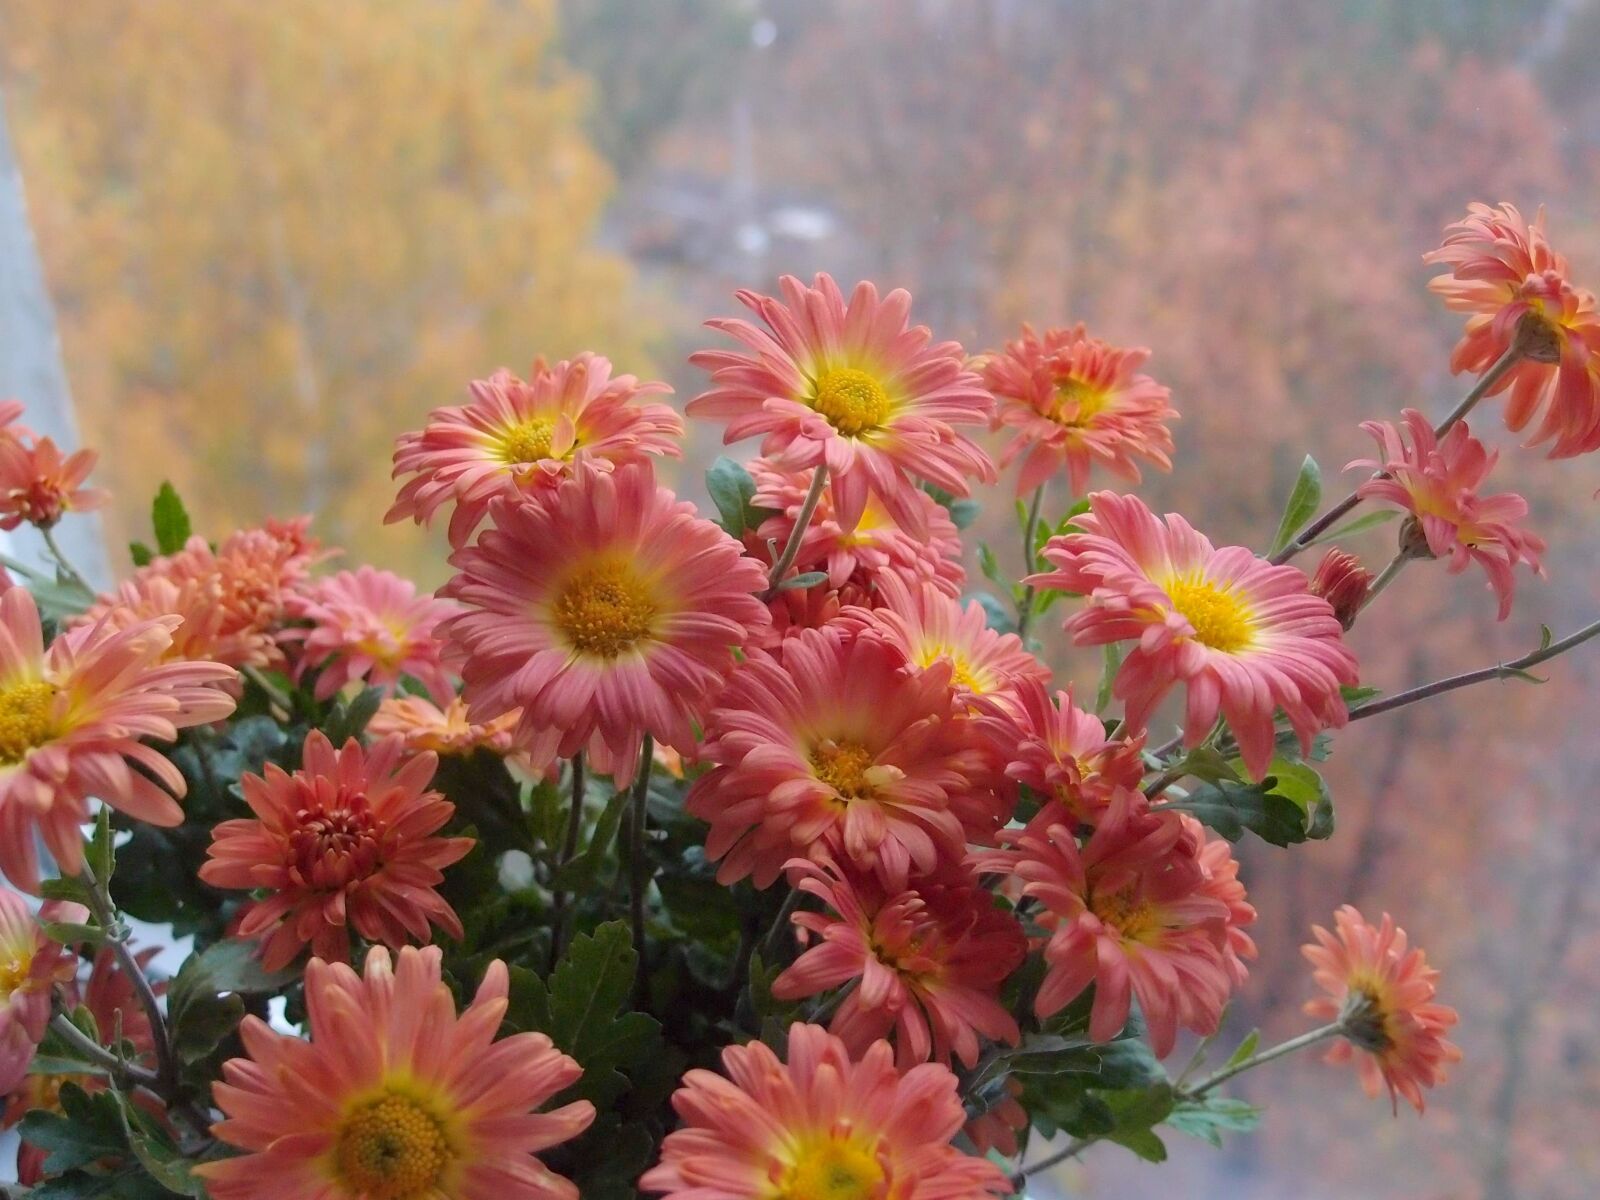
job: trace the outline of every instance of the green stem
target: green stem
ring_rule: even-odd
[[[784,933],[790,925],[790,919],[798,907],[803,894],[797,889],[790,889],[771,927],[759,946],[765,963],[769,966],[775,959],[781,947]]]
[[[37,527],[47,549],[63,574],[73,583],[92,596],[96,593],[84,577],[71,563],[56,541],[51,526],[42,525]]]
[[[1035,537],[1045,486],[1041,484],[1034,491],[1024,528],[1023,541],[1025,576],[1034,574],[1037,566],[1034,548]],[[1017,631],[1019,638],[1025,639],[1032,619],[1036,594],[1036,588],[1030,584],[1025,587],[1024,595],[1018,605],[1019,614]]]
[[[261,670],[253,665],[245,664],[239,668],[240,672],[252,683],[265,694],[269,702],[287,715],[293,712],[293,702],[291,697],[267,678]]]
[[[1404,568],[1416,555],[1407,549],[1400,549],[1369,586],[1366,595],[1362,600],[1359,612],[1364,612],[1381,592],[1391,584]]]
[[[815,468],[811,482],[796,519],[796,523],[782,551],[769,573],[768,585],[761,597],[764,603],[770,601],[778,592],[779,586],[798,555],[804,535],[810,524],[828,479],[828,468],[823,462]]]
[[[646,966],[646,894],[651,876],[645,856],[648,790],[654,761],[654,740],[648,733],[643,740],[640,763],[631,798],[629,839],[630,895],[630,916],[633,943],[636,955],[635,1006],[639,1007],[643,997]]]
[[[51,1020],[50,1027],[57,1037],[71,1046],[76,1053],[86,1061],[107,1071],[111,1076],[124,1082],[155,1089],[160,1082],[157,1074],[137,1064],[125,1060],[96,1042],[74,1024],[64,1014],[58,1013]]]
[[[561,851],[557,861],[557,872],[576,857],[582,825],[586,784],[583,752],[579,751],[571,758],[571,797],[568,819]],[[566,900],[566,893],[558,888],[553,892],[551,938],[549,967],[553,970],[559,961],[561,948]]]
[[[1223,1068],[1203,1080],[1196,1086],[1183,1092],[1183,1096],[1188,1099],[1199,1099],[1227,1080],[1266,1063],[1308,1047],[1331,1037],[1342,1035],[1346,1029],[1343,1018],[1319,1027],[1255,1054],[1239,1062]]]

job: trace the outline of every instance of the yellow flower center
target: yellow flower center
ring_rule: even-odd
[[[6,999],[22,985],[29,977],[33,957],[31,951],[17,946],[0,959],[0,1000]]]
[[[456,1154],[436,1114],[414,1099],[394,1092],[351,1111],[339,1126],[334,1154],[336,1172],[347,1194],[369,1200],[417,1200],[434,1194]]]
[[[1101,921],[1115,928],[1125,940],[1137,942],[1152,940],[1150,936],[1161,929],[1159,915],[1152,904],[1131,891],[1124,890],[1105,894],[1097,894],[1091,897],[1090,908]]]
[[[876,1200],[885,1194],[886,1173],[871,1141],[847,1135],[841,1137],[828,1135],[808,1140],[800,1146],[771,1200]]]
[[[826,739],[811,750],[809,760],[816,778],[834,788],[844,799],[857,799],[871,792],[871,784],[866,778],[867,771],[874,765],[874,755],[859,743],[852,741],[837,742]]]
[[[42,680],[30,680],[17,683],[0,691],[0,765],[14,765],[21,762],[31,750],[49,742],[56,734],[53,718],[53,703],[57,690],[55,686]]]
[[[882,384],[869,373],[856,368],[840,367],[827,370],[816,380],[811,407],[826,418],[839,433],[848,436],[856,436],[879,428],[888,417],[891,405],[889,396]]]
[[[562,589],[553,606],[553,620],[575,649],[582,653],[613,660],[651,635],[658,610],[649,587],[631,565],[619,561],[591,566],[574,574]]]
[[[1110,392],[1079,379],[1069,377],[1058,381],[1056,387],[1056,404],[1051,416],[1057,423],[1070,428],[1084,427],[1092,423],[1093,419],[1110,406]]]
[[[1206,646],[1224,653],[1236,653],[1249,647],[1254,639],[1252,614],[1247,604],[1229,588],[1220,588],[1204,578],[1175,578],[1165,587],[1173,606],[1194,628],[1196,639]]]
[[[1382,983],[1374,979],[1365,979],[1358,975],[1350,979],[1342,1014],[1345,1021],[1345,1035],[1351,1043],[1380,1057],[1395,1045],[1395,1039],[1391,1031],[1389,1006],[1384,1002],[1385,989]]]
[[[500,456],[507,464],[529,464],[551,457],[555,423],[547,418],[529,418],[505,431],[501,438],[499,449]]]
[[[917,664],[925,669],[941,661],[949,662],[952,670],[952,682],[956,687],[976,695],[984,694],[992,690],[987,671],[980,675],[969,658],[948,644],[925,643],[919,647],[915,657]]]

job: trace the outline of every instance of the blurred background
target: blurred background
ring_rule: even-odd
[[[976,352],[1033,323],[1087,322],[1101,337],[1154,348],[1152,366],[1182,412],[1175,472],[1144,489],[1157,507],[1181,508],[1219,541],[1263,542],[1307,448],[1331,477],[1368,448],[1355,423],[1412,405],[1440,415],[1464,389],[1444,368],[1458,324],[1429,299],[1420,257],[1471,199],[1549,207],[1552,236],[1590,288],[1600,284],[1600,3],[1593,0],[300,0],[144,0],[137,4],[0,0],[0,182],[28,205],[0,204],[0,363],[36,429],[78,431],[104,454],[98,480],[118,494],[102,525],[113,571],[163,478],[177,484],[202,530],[311,510],[325,539],[432,584],[444,575],[440,544],[408,525],[385,528],[391,439],[492,369],[592,348],[691,397],[702,383],[683,360],[738,288],[820,270],[912,289],[916,317]],[[1169,1134],[1174,1167],[1153,1168],[1108,1145],[1036,1189],[1037,1197],[1236,1197],[1589,1200],[1600,1182],[1600,883],[1600,741],[1594,734],[1600,655],[1589,649],[1554,666],[1549,684],[1481,687],[1348,732],[1330,764],[1340,828],[1333,841],[1287,852],[1242,848],[1263,958],[1228,1018],[1235,1036],[1260,1023],[1270,1038],[1295,1033],[1310,985],[1296,947],[1342,900],[1394,913],[1446,971],[1442,998],[1460,1008],[1466,1061],[1423,1120],[1362,1098],[1353,1075],[1304,1059],[1241,1079],[1237,1093],[1271,1107],[1261,1132],[1218,1149]],[[1501,627],[1479,580],[1414,566],[1356,635],[1369,683],[1392,689],[1533,648],[1541,621],[1566,631],[1600,609],[1595,458],[1551,464],[1506,442],[1499,485],[1529,494],[1550,547],[1548,581],[1523,580],[1516,614]],[[716,452],[714,431],[694,429],[684,489]],[[994,536],[1011,538],[1008,490],[989,496]],[[1381,563],[1393,527],[1354,547]],[[1065,677],[1085,665],[1053,646]]]

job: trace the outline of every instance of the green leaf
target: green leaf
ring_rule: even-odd
[[[359,738],[385,698],[382,689],[368,686],[346,703],[341,703],[324,724],[324,733],[335,748],[341,747],[351,738]]]
[[[1260,1029],[1253,1029],[1241,1042],[1238,1047],[1226,1062],[1225,1068],[1231,1068],[1237,1066],[1252,1056],[1255,1052],[1260,1042]]]
[[[757,485],[744,466],[725,456],[719,456],[707,471],[705,478],[708,491],[721,519],[720,523],[731,536],[739,537],[752,528],[752,501]]]
[[[1269,555],[1276,554],[1286,546],[1298,531],[1315,513],[1320,505],[1322,493],[1322,482],[1320,468],[1312,456],[1306,455],[1283,512],[1269,549]]]
[[[98,946],[105,941],[106,932],[96,925],[68,922],[55,922],[47,921],[40,924],[46,937],[62,945],[74,945],[80,943],[85,943]]]
[[[115,864],[114,839],[110,818],[111,810],[109,806],[102,803],[96,816],[94,832],[88,848],[87,859],[96,878],[102,887],[106,886],[113,877]]]
[[[1199,1100],[1184,1099],[1178,1102],[1165,1120],[1166,1124],[1186,1134],[1207,1141],[1218,1149],[1223,1145],[1222,1133],[1227,1132],[1251,1132],[1258,1124],[1263,1110],[1242,1100],[1219,1096],[1209,1096]]]
[[[1120,643],[1108,642],[1103,646],[1103,665],[1094,710],[1097,715],[1104,712],[1110,704],[1113,697],[1113,688],[1116,675],[1121,665],[1123,653]]]
[[[1148,1161],[1163,1162],[1167,1156],[1165,1145],[1153,1131],[1153,1127],[1167,1118],[1174,1109],[1175,1094],[1170,1084],[1162,1081],[1146,1089],[1127,1090],[1101,1093],[1101,1098],[1111,1111],[1115,1127],[1105,1136]]]
[[[134,541],[129,543],[128,547],[130,558],[135,568],[139,568],[148,565],[153,559],[155,555],[151,548],[146,543],[139,541]]]
[[[1270,777],[1258,784],[1233,782],[1225,779],[1201,784],[1185,797],[1167,802],[1162,808],[1186,812],[1230,841],[1238,841],[1248,829],[1272,845],[1285,846],[1305,841],[1310,836],[1306,812],[1292,799],[1271,790],[1276,781]]]
[[[72,1076],[85,1075],[94,1075],[99,1076],[108,1074],[107,1068],[78,1059],[40,1053],[34,1056],[28,1067],[28,1074],[45,1076],[64,1075]]]
[[[617,790],[607,800],[584,852],[575,858],[559,867],[552,877],[551,886],[553,890],[579,892],[587,891],[598,877],[612,842],[615,837],[629,798],[628,789]]]
[[[21,1122],[20,1133],[23,1141],[47,1153],[43,1166],[47,1174],[59,1174],[94,1162],[105,1157],[124,1153],[127,1148],[118,1104],[108,1091],[89,1096],[77,1084],[67,1082],[60,1089],[61,1114],[38,1109],[28,1113]]]
[[[951,501],[946,507],[952,522],[958,530],[964,530],[968,528],[975,522],[981,511],[981,504],[976,500],[968,498]]]
[[[1003,588],[1008,587],[1008,582],[1005,578],[994,553],[987,543],[981,543],[978,548],[979,565],[984,576],[997,585]]]
[[[828,577],[825,572],[815,571],[801,573],[786,579],[778,585],[778,591],[805,590],[825,582]]]
[[[1015,633],[1017,628],[1014,615],[997,597],[987,592],[981,592],[972,598],[983,608],[988,627],[1000,633]]]
[[[1318,545],[1359,534],[1393,520],[1402,514],[1397,510],[1385,509],[1366,514],[1331,531],[1324,533],[1311,541],[1308,545]]]
[[[193,1174],[189,1163],[158,1129],[149,1128],[146,1118],[119,1093],[113,1093],[117,1098],[117,1108],[129,1149],[153,1179],[173,1194],[194,1197],[204,1197],[206,1193],[202,1182]]]
[[[44,899],[85,904],[88,898],[88,889],[78,877],[60,877],[42,881],[40,893]]]
[[[244,995],[272,994],[293,981],[297,973],[292,970],[271,973],[264,970],[254,955],[254,944],[229,938],[186,960],[170,984],[167,997],[173,1047],[186,1066],[205,1062],[234,1032],[245,1015]]]
[[[660,1025],[650,1016],[628,1010],[637,962],[627,923],[615,920],[598,926],[592,935],[578,934],[547,981],[524,969],[512,968],[512,1020],[519,1028],[541,1030],[584,1068],[583,1078],[563,1095],[562,1102],[580,1098],[589,1099],[603,1112],[629,1087],[624,1071],[629,1065],[645,1062],[661,1052]]]
[[[192,535],[192,525],[188,514],[178,494],[170,482],[163,482],[152,504],[152,522],[159,553],[165,555],[180,551]]]

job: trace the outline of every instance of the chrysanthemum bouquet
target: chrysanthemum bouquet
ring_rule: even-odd
[[[1035,331],[976,359],[911,322],[908,294],[784,278],[780,297],[740,293],[753,318],[710,321],[729,342],[693,356],[711,383],[685,410],[761,456],[711,467],[704,510],[657,479],[685,429],[661,394],[594,355],[489,377],[398,442],[393,521],[445,519],[454,574],[434,597],[386,571],[339,568],[300,519],[205,539],[167,488],[125,580],[95,596],[65,558],[0,593],[0,1050],[6,1122],[21,1133],[17,1195],[238,1200],[462,1200],[660,1195],[688,1200],[957,1200],[1022,1192],[1030,1175],[1104,1140],[1159,1160],[1167,1128],[1217,1141],[1256,1119],[1226,1088],[1230,1078],[1304,1046],[1358,1063],[1366,1090],[1417,1107],[1458,1055],[1433,971],[1395,923],[1342,908],[1306,949],[1317,991],[1307,1032],[1277,1046],[1213,1045],[1229,997],[1247,985],[1255,914],[1229,844],[1248,836],[1286,847],[1332,834],[1327,731],[1478,681],[1515,676],[1600,632],[1596,623],[1506,662],[1382,697],[1366,686],[1343,634],[1414,559],[1483,570],[1506,619],[1517,574],[1542,568],[1521,497],[1486,490],[1495,463],[1465,419],[1505,394],[1504,419],[1558,458],[1600,448],[1600,314],[1544,238],[1512,208],[1474,207],[1429,260],[1450,268],[1435,289],[1470,318],[1453,366],[1476,382],[1439,425],[1416,411],[1366,425],[1380,448],[1349,497],[1326,508],[1309,458],[1270,543],[1216,547],[1186,519],[1090,483],[1170,466],[1174,410],[1140,350],[1114,349],[1079,328]],[[63,454],[0,410],[0,525],[51,527],[101,498],[83,487],[93,457]],[[1000,472],[972,434],[1005,429],[1025,569],[1013,580],[980,545],[985,584],[967,580],[962,536]],[[1376,574],[1336,547],[1308,574],[1307,551],[1398,515],[1396,553]],[[1102,676],[1064,685],[1041,658],[1067,642],[1104,648]],[[1083,499],[1056,512],[1043,500],[1052,479]]]

